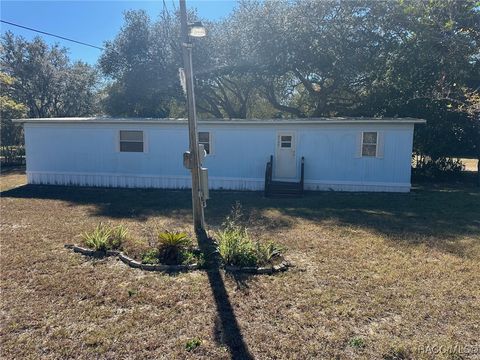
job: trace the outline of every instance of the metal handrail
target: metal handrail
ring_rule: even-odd
[[[301,171],[300,188],[302,195],[304,191],[304,163],[305,161],[303,156],[302,155],[301,162]]]
[[[273,155],[271,155],[269,160],[266,165],[265,176],[265,183],[264,194],[266,198],[272,194],[273,172]],[[303,156],[302,155],[301,162],[301,171],[300,182],[296,183],[301,194],[303,194],[304,190],[304,174],[305,160]]]
[[[270,191],[270,186],[272,181],[273,171],[273,155],[270,156],[270,161],[266,163],[265,179],[265,183],[264,192],[266,197],[269,195]]]

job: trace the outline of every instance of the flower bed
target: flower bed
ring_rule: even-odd
[[[204,255],[198,248],[194,247],[193,242],[186,233],[166,231],[160,232],[149,240],[129,237],[127,228],[122,225],[112,226],[100,223],[96,228],[81,235],[85,246],[69,244],[64,246],[82,255],[98,258],[116,256],[124,263],[131,267],[149,271],[183,271],[194,270],[204,267],[205,263]],[[215,240],[211,243],[216,243],[218,251],[212,251],[216,259],[211,263],[224,269],[229,272],[240,272],[254,274],[270,274],[287,270],[290,264],[283,256],[285,248],[271,241],[262,242],[258,240],[253,241],[250,237],[245,226],[240,225],[241,209],[238,204],[226,219],[221,230],[215,233]]]
[[[127,228],[122,225],[113,226],[101,223],[96,228],[91,231],[80,234],[85,246],[73,245],[65,245],[66,248],[70,248],[75,252],[88,256],[98,258],[112,256],[116,256],[123,262],[131,267],[151,271],[181,271],[198,269],[203,263],[203,256],[199,250],[193,246],[193,243],[186,233],[165,231],[158,233],[154,242],[150,242],[143,239],[136,239],[129,236]]]
[[[160,264],[146,264],[138,261],[126,255],[122,252],[117,250],[112,250],[100,251],[87,248],[72,244],[65,244],[65,248],[71,249],[75,252],[83,255],[92,257],[96,258],[111,257],[117,257],[124,263],[133,268],[138,268],[143,270],[152,271],[162,271],[166,272],[173,271],[180,271],[195,270],[200,268],[200,265],[196,263],[183,265],[183,264],[174,265]]]

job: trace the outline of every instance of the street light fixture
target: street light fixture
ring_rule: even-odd
[[[207,34],[206,28],[203,26],[202,22],[198,21],[187,25],[189,26],[188,27],[188,34],[190,37],[199,38],[205,37]]]

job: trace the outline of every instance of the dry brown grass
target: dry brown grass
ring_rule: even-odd
[[[446,358],[479,358],[465,352],[479,349],[480,317],[480,190],[472,188],[417,189],[409,194],[353,194],[327,193],[309,194],[303,199],[263,199],[259,193],[213,192],[206,218],[212,228],[217,228],[235,200],[242,202],[252,235],[273,239],[289,248],[288,257],[297,266],[283,274],[245,278],[223,277],[226,292],[245,345],[256,359],[343,359]],[[235,351],[222,324],[225,313],[217,311],[216,295],[205,271],[167,275],[131,269],[114,259],[90,260],[63,248],[63,244],[78,241],[77,235],[101,221],[126,224],[135,238],[149,236],[155,227],[191,231],[189,192],[70,188],[39,186],[26,186],[2,192],[1,207],[1,356],[8,359],[119,358],[171,359],[176,358],[228,359]],[[444,346],[445,352],[438,354],[420,352],[424,345]],[[193,339],[201,339],[201,345],[189,353],[185,343]],[[17,182],[9,176],[2,177],[2,184]]]

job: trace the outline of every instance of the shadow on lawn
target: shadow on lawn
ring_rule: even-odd
[[[432,186],[416,188],[410,193],[351,193],[329,192],[310,194],[295,202],[280,199],[272,206],[279,214],[293,218],[299,218],[319,224],[334,225],[346,226],[362,229],[385,236],[386,240],[397,246],[409,246],[422,244],[431,248],[464,257],[472,256],[471,251],[480,245],[480,189],[473,187],[436,187]],[[468,240],[464,242],[464,236],[469,236]]]
[[[207,223],[214,228],[219,226],[236,201],[240,201],[251,228],[257,226],[274,231],[292,226],[298,218],[323,225],[333,224],[353,226],[377,232],[400,244],[416,244],[424,242],[430,246],[454,252],[460,255],[469,251],[465,244],[450,246],[460,235],[474,235],[480,233],[480,189],[471,187],[429,188],[423,187],[406,194],[390,193],[351,193],[329,192],[307,193],[302,199],[266,199],[261,192],[244,192],[212,191],[206,212]],[[165,216],[172,217],[179,221],[191,222],[191,190],[172,191],[149,189],[118,189],[28,185],[0,193],[2,197],[64,200],[72,205],[91,205],[92,216],[103,216],[120,219],[125,217],[145,220],[153,216]]]
[[[229,349],[230,353],[232,359],[245,360],[253,359],[244,340],[226,289],[224,281],[220,271],[221,261],[213,241],[204,232],[200,232],[197,236],[199,246],[205,257],[207,264],[207,275],[215,302],[218,316],[215,321],[214,333],[214,337],[217,343],[226,345]]]
[[[191,193],[189,190],[173,191],[150,189],[121,189],[55,186],[45,185],[25,185],[10,190],[1,192],[0,197],[24,198],[58,200],[67,202],[71,206],[83,205],[88,206],[95,206],[91,211],[93,216],[103,216],[115,219],[130,218],[135,218],[141,220],[145,220],[153,216],[166,215],[180,218],[190,216],[191,205]]]

